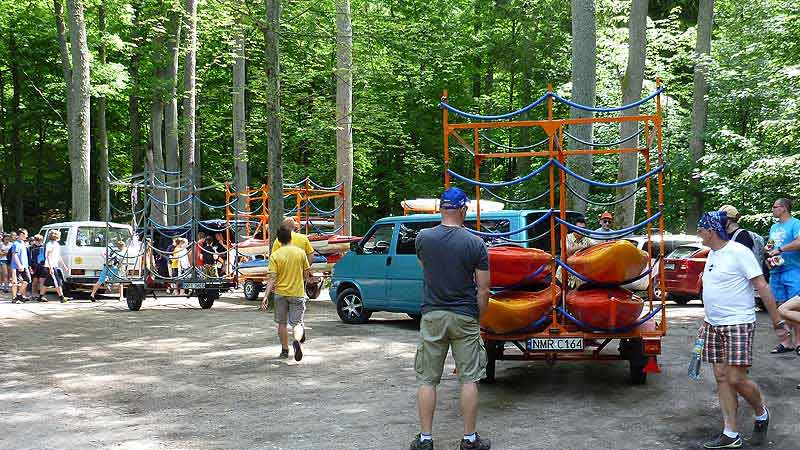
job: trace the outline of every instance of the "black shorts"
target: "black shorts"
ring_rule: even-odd
[[[64,274],[60,268],[54,268],[51,275],[50,269],[45,267],[45,275],[41,278],[45,278],[45,285],[51,285],[54,287],[63,287],[64,281]]]
[[[49,275],[49,269],[43,266],[44,265],[38,265],[40,266],[36,266],[32,267],[32,271],[34,279],[35,278],[47,278]]]
[[[28,269],[16,269],[12,275],[14,282],[23,282],[30,283],[31,281],[30,273]]]

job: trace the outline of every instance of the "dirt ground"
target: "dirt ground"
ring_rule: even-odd
[[[82,299],[68,304],[10,304],[7,294],[0,297],[0,340],[4,350],[0,358],[0,449],[104,449],[127,450],[174,449],[296,449],[300,450],[405,449],[417,429],[413,359],[418,332],[414,322],[399,314],[375,314],[370,324],[358,326],[341,324],[330,301],[311,301],[306,321],[311,328],[301,363],[277,359],[279,347],[271,317],[238,294],[221,298],[211,310],[200,310],[195,299],[173,298],[146,301],[140,312],[129,312],[124,302],[109,298],[94,304]],[[710,367],[704,367],[701,381],[693,382],[685,376],[689,353],[703,310],[698,301],[683,307],[669,305],[670,330],[663,347],[662,374],[652,375],[644,387],[627,384],[627,363],[561,363],[551,366],[541,363],[497,362],[497,384],[481,387],[479,433],[492,439],[494,449],[694,449],[722,428]],[[797,356],[776,356],[767,354],[774,342],[766,315],[759,314],[756,362],[751,374],[763,389],[773,414],[768,449],[800,450],[800,361]],[[433,434],[437,449],[457,449],[462,429],[458,409],[458,385],[450,362],[441,386]],[[746,439],[752,428],[752,410],[741,401],[740,417]]]

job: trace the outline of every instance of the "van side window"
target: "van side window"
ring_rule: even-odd
[[[384,224],[377,227],[371,235],[364,240],[363,240],[361,245],[365,254],[388,254],[393,232],[394,224]]]
[[[439,222],[412,222],[408,223],[399,223],[399,234],[397,248],[397,254],[399,255],[403,254],[410,255],[416,254],[415,245],[416,237],[420,230],[435,227]]]

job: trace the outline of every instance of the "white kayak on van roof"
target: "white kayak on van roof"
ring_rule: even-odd
[[[408,212],[427,213],[435,213],[439,212],[439,206],[440,200],[433,198],[419,198],[415,199],[405,200],[401,202],[401,206]],[[480,200],[480,208],[481,212],[485,212],[500,211],[504,209],[504,204],[500,202],[487,200]],[[477,212],[478,202],[473,200],[468,205],[468,212]]]

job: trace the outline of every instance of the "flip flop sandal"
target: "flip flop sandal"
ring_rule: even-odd
[[[773,354],[778,354],[792,352],[796,351],[796,349],[794,348],[789,348],[782,345],[784,344],[779,344],[770,352]]]

